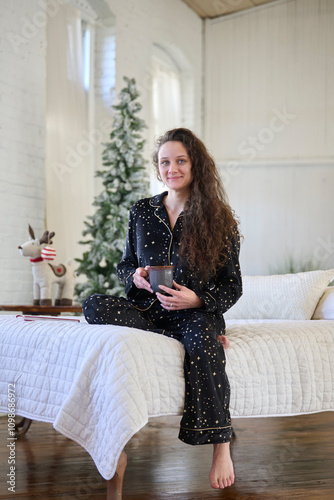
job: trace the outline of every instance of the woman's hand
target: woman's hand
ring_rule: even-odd
[[[148,280],[148,275],[149,277],[148,271],[149,265],[144,268],[140,267],[136,269],[135,273],[133,275],[133,281],[136,287],[140,289],[144,289],[150,292],[151,293],[153,293],[153,290]]]
[[[184,286],[178,285],[174,280],[173,283],[175,290],[162,285],[159,287],[164,291],[170,295],[168,296],[164,295],[160,293],[156,293],[156,295],[161,304],[164,309],[171,311],[183,309],[196,308],[203,307],[204,303],[193,291],[188,288]]]

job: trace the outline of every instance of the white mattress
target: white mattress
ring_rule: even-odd
[[[131,436],[146,424],[149,417],[182,413],[184,394],[183,361],[184,349],[178,341],[153,333],[124,327],[93,325],[63,321],[41,321],[26,322],[13,316],[0,316],[0,411],[7,411],[8,383],[15,383],[16,414],[52,423],[58,431],[80,444],[89,452],[102,476],[109,480],[114,474],[119,455]],[[231,347],[226,351],[227,371],[231,386],[231,417],[287,415],[329,410],[334,410],[334,321],[299,321],[261,322],[241,320],[229,321],[227,331]]]

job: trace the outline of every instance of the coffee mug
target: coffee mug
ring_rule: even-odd
[[[174,266],[169,265],[167,266],[150,266],[148,270],[149,276],[149,281],[154,292],[158,292],[163,294],[167,294],[163,290],[159,288],[159,285],[163,285],[167,287],[172,288],[173,284],[173,274]]]

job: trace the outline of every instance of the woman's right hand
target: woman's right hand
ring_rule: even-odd
[[[154,293],[152,288],[148,280],[148,275],[149,277],[148,271],[149,265],[144,268],[140,267],[136,269],[135,273],[133,275],[133,281],[136,287],[140,289],[144,289],[150,292],[150,293]]]

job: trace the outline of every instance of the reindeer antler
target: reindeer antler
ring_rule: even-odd
[[[44,243],[48,244],[49,242],[49,231],[45,231],[43,235],[39,240],[40,244]]]
[[[40,244],[46,243],[47,244],[52,244],[51,238],[55,235],[55,232],[53,232],[49,233],[49,231],[45,231],[42,237],[39,241],[40,241]]]
[[[55,232],[51,232],[50,234],[49,232],[49,244],[50,244],[54,243],[51,241],[51,237],[52,239],[55,235]]]
[[[30,225],[29,223],[28,225],[29,233],[31,238],[34,239],[35,239],[35,235],[33,230],[31,226]]]

